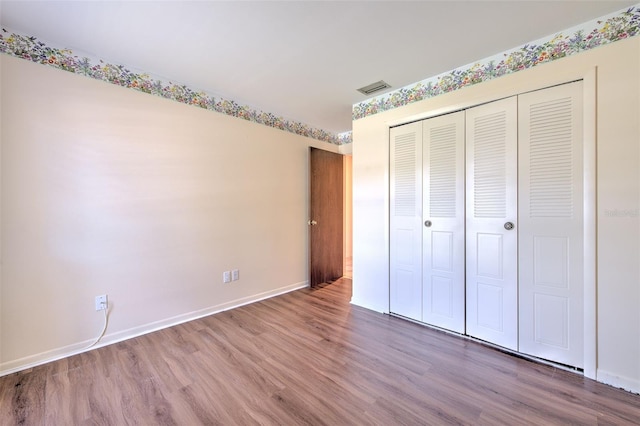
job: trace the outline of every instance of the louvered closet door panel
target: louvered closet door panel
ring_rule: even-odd
[[[582,82],[577,82],[521,95],[519,99],[519,174],[520,230],[519,241],[520,259],[520,352],[576,367],[583,367],[583,199]]]
[[[465,331],[465,270],[464,196],[464,120],[464,111],[423,121],[423,228],[423,322],[461,333]]]
[[[421,248],[422,238],[421,214],[422,201],[422,123],[418,122],[394,128],[390,132],[390,312],[422,322],[422,252]]]
[[[466,322],[467,334],[504,347],[517,350],[518,339],[517,234],[517,98],[513,97],[467,110],[466,123],[466,165],[467,169],[466,214],[466,245],[467,279]],[[515,227],[509,230],[504,226],[508,221]]]

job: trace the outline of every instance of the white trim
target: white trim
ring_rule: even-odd
[[[640,380],[635,379],[627,377],[623,377],[605,370],[599,369],[598,368],[597,373],[598,381],[608,385],[638,394],[640,394]]]
[[[354,306],[374,312],[379,313],[385,315],[391,315],[388,311],[388,309],[384,310],[380,309],[377,309],[373,307],[370,307],[366,304],[352,298],[349,303]],[[416,322],[417,323],[423,325],[424,325],[424,323]],[[399,317],[402,318],[404,317]]]
[[[0,377],[47,363],[133,338],[137,337],[187,322],[263,300],[300,289],[309,287],[309,281],[304,281],[264,292],[223,303],[199,310],[139,326],[107,335],[96,345],[89,349],[87,347],[94,339],[89,340],[58,348],[10,361],[0,364]]]
[[[596,146],[597,131],[596,126],[597,90],[597,69],[593,68],[585,73],[583,79],[583,188],[584,192],[583,203],[583,280],[584,304],[583,313],[584,347],[583,352],[584,376],[595,380],[597,376],[597,275],[597,244],[596,240],[597,188],[596,163],[597,159]]]

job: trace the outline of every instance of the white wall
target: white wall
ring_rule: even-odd
[[[353,180],[354,192],[353,303],[382,312],[388,312],[389,285],[388,214],[388,178],[389,172],[388,131],[390,126],[455,110],[523,92],[578,79],[597,69],[597,307],[597,380],[640,393],[640,104],[640,37],[618,42],[517,73],[355,121],[353,125]]]
[[[229,307],[307,285],[308,275],[308,159],[309,145],[337,152],[339,147],[253,123],[137,92],[0,54],[2,102],[1,159],[1,225],[2,265],[0,303],[0,374],[80,351],[100,333],[103,316],[94,310],[94,296],[108,293],[111,310],[105,344]],[[240,268],[240,280],[231,284],[222,284],[222,271]]]

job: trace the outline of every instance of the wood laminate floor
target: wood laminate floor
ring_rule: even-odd
[[[10,425],[342,425],[428,425],[451,424],[495,425],[544,424],[640,424],[640,397],[558,369],[514,357],[488,347],[406,321],[349,305],[351,281],[344,279],[315,290],[302,290],[211,316],[0,378],[0,425]]]

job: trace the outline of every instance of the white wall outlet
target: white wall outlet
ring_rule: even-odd
[[[100,295],[95,297],[95,307],[96,311],[99,311],[108,309],[108,302],[107,295]]]
[[[231,280],[231,272],[229,271],[224,271],[223,274],[223,282],[225,283],[229,283]]]
[[[239,280],[239,269],[235,269],[231,271],[232,273],[232,281],[236,281]]]

